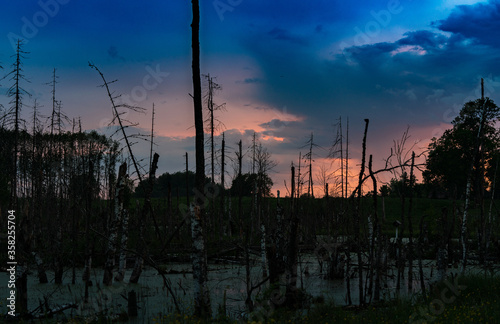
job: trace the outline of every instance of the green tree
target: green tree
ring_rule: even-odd
[[[186,197],[186,172],[182,171],[178,171],[174,173],[166,172],[154,179],[154,186],[153,191],[151,195],[152,198],[164,198],[168,196],[169,190],[169,186],[170,188],[172,196],[176,196],[178,192],[179,197]],[[138,198],[144,198],[144,190],[148,183],[148,178],[144,178],[142,182],[138,183],[134,191],[134,196]],[[195,173],[189,170],[188,175],[188,181],[189,189],[192,196],[192,192],[195,186]],[[211,181],[210,177],[205,177],[205,184],[210,183]]]
[[[473,173],[474,185],[472,189],[476,192],[487,188],[491,180],[492,170],[496,165],[491,161],[498,151],[500,135],[494,124],[500,117],[500,110],[490,98],[467,102],[464,106],[457,117],[452,121],[453,129],[446,130],[440,138],[433,138],[429,146],[429,152],[426,164],[426,169],[423,173],[424,182],[436,190],[445,192],[449,195],[458,198],[464,195],[471,163],[474,163]],[[484,117],[483,114],[483,103],[484,105]]]
[[[263,197],[271,197],[271,190],[273,183],[270,177],[266,174],[255,174],[248,173],[239,175],[233,179],[231,187],[231,196],[238,196],[240,189],[242,196],[251,196],[254,190],[254,184],[257,183],[257,187],[260,188]]]

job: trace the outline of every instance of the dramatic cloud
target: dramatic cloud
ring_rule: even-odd
[[[299,1],[255,1],[232,2],[230,10],[221,13],[210,1],[200,3],[202,16],[200,35],[202,73],[216,76],[223,89],[214,99],[219,103],[226,103],[227,110],[217,117],[226,125],[225,133],[229,156],[234,156],[237,142],[242,139],[245,151],[250,146],[254,133],[280,164],[272,175],[279,187],[288,178],[290,163],[296,161],[312,132],[318,145],[329,149],[336,133],[335,125],[340,115],[345,122],[349,116],[349,140],[354,166],[359,159],[364,118],[370,118],[368,150],[374,154],[375,163],[381,163],[395,139],[399,138],[409,124],[413,140],[424,143],[444,130],[466,101],[478,98],[480,78],[485,78],[486,95],[500,104],[500,1],[464,1],[432,0],[412,1],[362,0],[355,3],[337,0]],[[145,115],[130,114],[126,117],[146,129],[151,123],[151,107],[155,104],[155,130],[160,158],[160,173],[183,170],[183,154],[194,152],[194,140],[191,68],[191,3],[172,1],[153,3],[147,6],[129,0],[100,2],[91,0],[84,3],[73,1],[59,7],[57,14],[48,15],[45,23],[34,20],[45,12],[38,2],[31,2],[22,8],[13,2],[6,2],[2,8],[3,15],[0,25],[5,37],[0,43],[0,62],[6,74],[12,61],[12,34],[24,38],[27,55],[23,70],[31,83],[24,85],[34,96],[25,98],[24,117],[27,121],[35,97],[45,115],[51,104],[50,87],[46,86],[55,67],[59,76],[56,95],[69,117],[81,118],[84,129],[102,128],[111,117],[110,104],[98,75],[88,67],[89,60],[99,66],[110,81],[118,79],[112,86],[113,93],[149,110]],[[143,158],[148,156],[148,146],[138,144],[134,148]],[[1,96],[0,104],[8,108],[9,97]],[[316,157],[321,162],[328,152],[319,150]],[[0,94],[10,85],[4,79]]]
[[[480,3],[473,5],[465,5],[457,6],[450,15],[445,19],[437,21],[435,24],[440,30],[461,35],[467,39],[471,39],[479,43],[491,46],[496,48],[500,47],[500,2],[497,0],[492,0],[487,3]]]

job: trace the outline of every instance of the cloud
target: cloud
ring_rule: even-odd
[[[253,78],[247,78],[243,80],[239,80],[235,81],[235,83],[240,84],[247,84],[260,83],[263,81],[259,78],[255,78],[257,77]]]
[[[264,123],[260,124],[259,126],[266,129],[279,129],[288,125],[288,123],[289,122],[278,119],[272,119],[271,121]]]
[[[491,46],[496,48],[500,47],[500,1],[496,0],[491,0],[487,3],[480,3],[473,5],[465,5],[457,6],[447,18],[433,23],[436,27],[443,31],[461,35],[466,38],[473,39],[482,44]]]
[[[417,31],[407,32],[403,35],[406,36],[395,43],[401,46],[408,45],[416,45],[421,47],[426,50],[432,50],[441,48],[442,45],[446,43],[447,37],[441,34],[439,34],[426,30],[421,30]]]

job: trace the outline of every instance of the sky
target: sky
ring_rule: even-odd
[[[370,120],[367,138],[367,154],[373,154],[374,169],[383,168],[394,144],[409,127],[407,149],[422,152],[433,137],[441,135],[466,102],[480,97],[480,78],[485,79],[485,95],[500,103],[500,1],[448,0],[365,0],[354,2],[331,0],[300,1],[294,0],[202,0],[200,36],[202,74],[210,74],[222,88],[214,97],[216,104],[225,104],[225,111],[219,111],[216,116],[225,135],[228,156],[234,159],[237,143],[241,139],[246,152],[243,172],[250,171],[250,148],[254,131],[260,143],[271,153],[277,165],[270,174],[275,184],[272,190],[286,192],[285,182],[290,185],[290,166],[299,164],[299,154],[307,153],[307,141],[313,136],[315,147],[313,151],[315,192],[321,191],[317,174],[322,167],[332,174],[339,168],[338,160],[327,158],[337,132],[336,124],[342,117],[344,137],[349,119],[349,170],[353,184],[360,169],[362,137],[366,119]],[[0,75],[5,75],[11,70],[16,39],[24,39],[24,72],[28,81],[21,85],[32,95],[24,99],[23,115],[27,120],[35,99],[46,117],[50,114],[52,104],[50,83],[54,68],[57,74],[56,99],[61,101],[63,112],[71,118],[80,119],[83,128],[108,134],[112,132],[108,125],[112,117],[111,106],[98,73],[89,67],[89,61],[98,67],[109,81],[118,80],[110,86],[115,95],[121,95],[119,102],[146,108],[146,114],[127,113],[126,118],[138,125],[135,130],[149,135],[153,103],[155,107],[155,149],[160,155],[158,174],[183,170],[186,151],[194,162],[194,120],[191,71],[191,2],[187,0],[153,1],[41,0],[3,3],[0,18]],[[12,82],[7,78],[0,81],[0,103],[7,109],[10,101],[4,94]],[[140,157],[149,156],[149,143],[140,142],[134,145],[134,153]],[[226,187],[233,175],[233,162],[227,162]],[[388,182],[393,175],[381,172],[380,183]],[[221,135],[217,131],[217,145],[220,149]]]

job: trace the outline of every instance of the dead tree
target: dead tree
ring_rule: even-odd
[[[238,188],[238,222],[240,229],[240,238],[242,235],[242,230],[243,226],[242,221],[243,223],[242,208],[242,189],[243,189],[241,185],[239,185]],[[242,174],[242,161],[243,157],[242,148],[242,143],[241,139],[238,143],[238,145],[239,151],[236,153],[238,161],[238,178],[240,178],[241,180]]]
[[[157,153],[154,153],[153,159],[150,170],[148,180],[147,187],[145,190],[145,195],[143,207],[142,209],[139,227],[139,238],[138,249],[133,270],[129,280],[130,283],[137,283],[139,279],[142,272],[143,263],[147,253],[147,246],[145,240],[145,234],[144,232],[147,227],[148,221],[148,215],[151,210],[151,195],[153,187],[159,156]]]
[[[121,214],[121,219],[119,220],[120,224],[120,241],[119,248],[120,246],[119,259],[118,270],[115,276],[115,281],[121,282],[124,278],[126,267],[127,256],[126,249],[128,241],[128,222],[129,216],[128,209],[124,208]]]
[[[222,133],[221,159],[221,189],[220,206],[219,215],[220,215],[219,219],[220,235],[222,235],[226,232],[224,224],[223,224],[225,220],[225,210],[224,206],[225,202],[225,151],[225,140],[224,133]]]
[[[328,155],[329,158],[335,159],[340,156],[340,197],[345,198],[344,191],[344,160],[343,143],[344,137],[343,139],[342,126],[342,120],[340,116],[338,123],[333,126],[336,127],[336,134],[334,138],[333,143],[330,148]],[[343,199],[340,202],[341,206],[343,206]],[[337,169],[334,173],[336,173]]]
[[[27,81],[23,73],[22,61],[26,52],[22,50],[23,44],[22,40],[18,40],[16,47],[15,60],[12,66],[12,70],[5,78],[9,77],[13,84],[7,91],[7,96],[11,98],[10,104],[12,105],[10,109],[4,117],[4,123],[12,125],[14,132],[14,136],[13,151],[8,153],[12,154],[12,163],[10,172],[10,193],[9,210],[16,210],[18,206],[18,164],[20,129],[22,121],[21,117],[22,103],[23,96],[30,94],[20,85],[22,81]],[[17,262],[16,282],[17,294],[17,308],[23,317],[27,314],[28,301],[27,298],[28,291],[27,282],[27,277],[28,267],[27,262],[30,246],[28,237],[21,234],[24,229],[27,235],[28,231],[27,225],[28,221],[25,217],[19,217],[19,230],[20,232],[17,251],[21,251],[16,254]]]
[[[105,88],[108,96],[112,105],[113,113],[113,117],[112,122],[118,122],[119,129],[123,136],[126,146],[128,150],[129,156],[132,161],[134,168],[135,173],[136,173],[140,183],[142,183],[142,178],[139,165],[132,150],[132,144],[129,139],[130,136],[126,134],[125,130],[127,126],[136,126],[136,124],[130,125],[126,125],[124,120],[122,118],[123,113],[118,110],[118,108],[125,108],[137,112],[143,112],[144,108],[129,105],[125,104],[117,104],[116,99],[120,96],[114,96],[109,88],[109,84],[117,81],[108,82],[105,78],[103,73],[99,70],[97,66],[89,62],[89,66],[97,71],[103,81],[103,85],[101,87]]]
[[[301,162],[302,156],[300,151],[299,154],[298,166],[297,179],[297,194],[296,192],[297,198],[300,198],[301,192],[301,186],[302,182],[301,177]]]
[[[413,252],[414,252],[413,243],[413,224],[412,220],[413,204],[413,193],[415,184],[414,173],[415,158],[415,154],[416,153],[412,152],[410,171],[409,194],[408,222],[409,237],[408,248],[408,261],[409,265],[408,272],[408,288],[411,293],[413,286],[413,261],[414,257]]]
[[[205,214],[202,208],[204,204],[203,198],[205,177],[204,136],[202,102],[200,71],[200,50],[199,35],[200,15],[199,0],[192,0],[193,19],[191,24],[192,30],[192,56],[193,97],[194,105],[195,127],[196,172],[195,177],[196,189],[198,193],[193,206],[190,207],[191,215],[191,231],[193,242],[193,276],[195,281],[194,302],[195,307],[194,312],[197,317],[204,318],[211,318],[210,294],[207,287],[207,260],[204,235],[203,231],[205,220]]]
[[[462,256],[462,266],[461,271],[463,275],[466,269],[467,259],[467,225],[470,202],[471,189],[474,170],[475,163],[480,149],[483,130],[484,125],[486,121],[487,110],[487,106],[484,97],[483,79],[481,79],[482,96],[481,100],[482,108],[481,117],[477,135],[475,140],[475,144],[472,157],[471,158],[469,170],[467,176],[466,188],[465,197],[465,203],[463,215],[462,220],[461,230]]]
[[[362,246],[360,229],[361,213],[360,207],[361,205],[361,187],[365,170],[366,144],[366,140],[368,127],[369,123],[369,119],[365,119],[365,127],[362,145],[362,154],[361,169],[359,175],[359,188],[357,196],[356,208],[355,215],[355,239],[357,247],[358,276],[359,292],[359,299],[360,305],[363,305],[365,302],[363,287],[363,266],[361,246]]]
[[[109,233],[106,252],[106,260],[104,269],[103,284],[107,286],[112,285],[113,271],[115,264],[115,257],[118,234],[118,223],[122,216],[124,205],[124,193],[126,186],[126,178],[127,164],[123,163],[119,169],[115,193],[115,206],[114,213],[111,217],[109,224]]]
[[[85,283],[85,288],[84,303],[88,302],[89,292],[89,288],[91,284],[90,278],[91,274],[92,264],[92,253],[90,232],[91,220],[92,198],[92,193],[91,189],[92,185],[91,180],[93,172],[93,164],[89,162],[89,169],[86,184],[85,211],[85,258],[84,269],[83,273],[82,278]],[[126,169],[126,165],[124,168]],[[112,185],[109,186],[112,187]]]
[[[419,225],[419,234],[417,250],[418,252],[418,263],[419,275],[420,285],[421,291],[424,297],[426,296],[425,282],[424,278],[423,265],[422,257],[423,259],[423,249],[424,235],[423,230],[424,214],[422,214],[420,218]]]
[[[348,181],[349,173],[348,169],[349,155],[349,118],[347,118],[346,137],[346,149],[345,168],[345,196],[347,199],[348,195]]]
[[[285,298],[285,304],[291,307],[297,306],[298,301],[297,278],[297,269],[298,247],[298,229],[299,221],[297,211],[296,200],[291,197],[290,218],[290,228],[288,242],[287,256],[285,266],[286,287]],[[295,169],[293,165],[291,168],[291,174],[292,180],[295,176]]]
[[[370,177],[372,178],[373,188],[373,226],[374,232],[372,236],[370,244],[371,258],[371,272],[370,281],[373,281],[373,275],[374,277],[374,293],[373,298],[375,302],[380,301],[380,295],[381,263],[381,228],[378,216],[378,197],[377,182],[375,177],[373,173],[372,164],[372,155],[370,155],[368,168],[369,168]],[[370,283],[370,287],[372,288],[372,283]],[[371,288],[370,289],[370,295],[371,293]]]
[[[215,116],[216,111],[220,111],[225,109],[225,104],[217,105],[214,101],[214,97],[217,92],[222,90],[222,87],[213,80],[215,79],[208,74],[203,77],[205,77],[207,82],[207,87],[204,99],[208,113],[208,116],[205,121],[207,125],[207,131],[210,132],[210,136],[209,140],[211,157],[211,179],[212,183],[215,183],[215,132],[219,130],[224,127],[223,123],[219,120],[218,120],[216,114]]]

